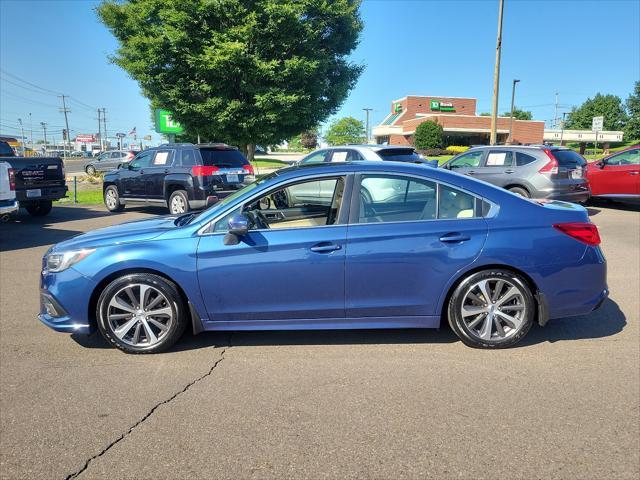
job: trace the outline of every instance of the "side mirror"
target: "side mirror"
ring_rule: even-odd
[[[228,224],[228,232],[225,236],[223,240],[224,245],[236,245],[239,243],[240,237],[246,235],[249,230],[249,222],[246,216],[242,215],[236,215],[229,219]]]
[[[596,166],[601,169],[605,167],[605,162],[601,160],[601,161],[596,162]]]
[[[428,160],[425,162],[425,166],[426,165],[433,168],[438,168],[438,160]]]

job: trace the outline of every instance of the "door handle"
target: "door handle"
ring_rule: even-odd
[[[640,172],[635,171],[631,171],[630,173],[629,171],[629,175],[639,175],[640,173]]]
[[[165,174],[169,173],[169,169],[165,169],[164,172]]]
[[[476,174],[476,171],[468,171],[467,173],[468,175],[472,175]]]
[[[514,173],[514,170],[508,169],[510,170],[505,170],[505,173],[509,174]]]
[[[313,252],[320,253],[328,253],[339,250],[342,248],[341,246],[336,244],[325,242],[323,242],[312,247],[309,249]]]
[[[444,235],[439,238],[440,241],[446,243],[456,243],[470,240],[470,237],[467,235],[455,232],[456,233],[449,233]]]

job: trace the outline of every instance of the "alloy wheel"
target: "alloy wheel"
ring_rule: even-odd
[[[134,347],[147,347],[160,342],[170,329],[174,322],[174,312],[166,296],[154,287],[146,284],[134,283],[120,289],[112,296],[107,309],[107,319],[110,329],[115,336],[123,342]]]
[[[180,195],[176,195],[172,198],[171,203],[171,213],[176,214],[180,213],[184,213],[186,209],[186,206],[183,198]]]
[[[478,281],[468,288],[461,305],[461,315],[468,332],[473,336],[483,341],[500,340],[511,337],[517,333],[525,323],[527,312],[525,298],[521,287],[516,283],[504,278],[491,278]]]
[[[109,209],[115,209],[117,206],[118,201],[115,193],[112,189],[108,189],[106,193],[105,198],[105,202],[107,205]]]

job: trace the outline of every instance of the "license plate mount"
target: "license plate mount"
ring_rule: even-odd
[[[42,196],[41,189],[28,189],[26,192],[26,197],[29,198],[37,198]]]

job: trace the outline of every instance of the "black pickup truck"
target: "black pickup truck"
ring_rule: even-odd
[[[15,191],[20,207],[25,208],[32,216],[45,216],[52,210],[52,202],[66,196],[67,188],[65,181],[64,166],[62,159],[58,157],[17,157],[12,148],[6,142],[0,141],[0,160],[8,162],[15,172]]]
[[[134,159],[115,170],[107,173],[103,180],[104,203],[109,211],[114,212],[120,211],[128,204],[146,204],[167,206],[171,214],[181,214],[193,209],[203,208],[232,193],[255,180],[253,167],[236,147],[218,143],[214,144],[206,144],[174,143],[151,148],[138,153]]]

